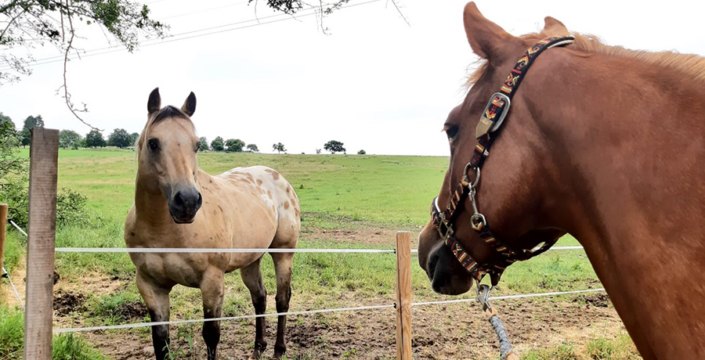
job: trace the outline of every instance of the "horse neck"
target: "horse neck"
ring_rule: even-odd
[[[690,79],[669,69],[653,69],[633,59],[620,65],[618,59],[568,57],[563,53],[533,69],[522,89],[522,101],[528,108],[560,177],[571,196],[564,200],[566,217],[560,227],[566,229],[582,243],[591,262],[635,341],[645,343],[660,358],[682,358],[673,354],[685,354],[655,338],[672,338],[676,334],[702,330],[696,307],[705,301],[704,275],[697,271],[705,254],[705,240],[701,225],[705,217],[705,186],[698,179],[705,177],[705,167],[696,165],[705,155],[705,147],[692,141],[694,135],[705,133],[705,91]],[[663,306],[679,302],[682,308]]]

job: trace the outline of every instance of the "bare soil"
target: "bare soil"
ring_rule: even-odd
[[[563,343],[583,344],[593,338],[616,336],[624,327],[605,295],[599,294],[554,301],[531,300],[499,302],[495,303],[515,348],[519,353],[534,348],[544,348]],[[393,308],[352,313],[289,317],[288,333],[289,359],[395,359],[395,316]],[[499,353],[496,335],[480,310],[475,304],[415,307],[413,311],[413,351],[415,359],[496,359]],[[152,359],[151,339],[146,332],[133,331],[128,333],[91,333],[85,335],[107,355],[115,359]],[[254,342],[254,320],[235,323],[222,323],[222,334],[219,359],[248,359]],[[177,340],[178,327],[172,327],[172,346],[184,352],[184,359],[202,359],[206,350],[200,335],[200,325],[193,330],[194,346],[190,348],[183,336]],[[275,319],[269,319],[266,339],[270,345],[266,354],[271,356],[276,330]]]
[[[623,325],[605,294],[591,294],[582,296],[498,301],[494,305],[500,314],[516,351],[520,354],[531,349],[542,349],[565,343],[575,344],[577,348],[594,338],[614,337],[624,330]],[[394,309],[377,310],[289,317],[287,335],[290,359],[394,359],[396,355],[395,340],[396,334]],[[476,303],[414,307],[412,312],[413,332],[412,346],[415,359],[497,359],[499,352],[496,336]],[[81,318],[92,311],[87,307],[85,294],[108,294],[123,287],[133,279],[117,279],[101,274],[86,274],[78,284],[61,278],[55,286],[55,327],[78,327],[87,326]],[[146,329],[135,329],[128,331],[104,331],[81,333],[105,354],[116,360],[137,359],[153,359],[150,331]],[[308,239],[320,239],[385,246],[393,246],[395,230],[362,225],[356,228],[331,230],[307,229],[304,236]],[[254,320],[221,323],[222,334],[219,349],[219,359],[248,359],[253,347],[254,337]],[[201,324],[189,326],[171,326],[172,348],[183,355],[177,358],[194,359],[205,359],[205,346],[200,335]],[[148,312],[141,302],[122,303],[117,311],[124,322],[141,322]],[[341,294],[339,306],[357,306],[392,303],[391,299],[382,296],[378,298],[358,297],[353,293]],[[277,320],[269,317],[266,338],[269,345],[265,356],[272,356]],[[315,308],[314,299],[300,293],[296,310]],[[23,294],[24,286],[23,275],[17,270],[11,275]],[[275,309],[273,295],[269,295],[269,309]],[[6,299],[13,303],[8,290],[2,289]],[[193,336],[193,346],[189,345],[188,336]],[[415,233],[419,229],[408,229]]]

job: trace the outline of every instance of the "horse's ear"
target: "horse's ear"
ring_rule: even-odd
[[[151,114],[160,110],[161,106],[160,105],[161,101],[159,92],[159,88],[157,87],[150,93],[148,103],[148,113]]]
[[[185,101],[181,109],[182,111],[190,117],[194,114],[196,107],[196,100],[195,93],[191,92],[188,97]]]
[[[470,2],[465,6],[464,13],[464,26],[469,43],[474,53],[484,59],[490,60],[492,62],[500,62],[507,57],[518,56],[513,45],[521,45],[521,40],[508,33],[498,25],[487,19],[482,15],[474,2]]]
[[[544,28],[542,32],[545,36],[549,37],[556,36],[565,36],[570,35],[570,33],[565,25],[560,21],[552,17],[548,16],[544,20],[545,24]]]

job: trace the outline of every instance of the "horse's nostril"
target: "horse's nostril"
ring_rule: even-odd
[[[202,196],[200,192],[198,194],[197,205],[199,208],[202,204]]]
[[[184,202],[181,192],[177,192],[177,193],[174,197],[174,202],[176,206],[182,207],[184,206]]]
[[[434,254],[432,254],[430,259],[428,263],[428,267],[427,272],[429,278],[433,278],[436,268],[438,261],[438,256]]]

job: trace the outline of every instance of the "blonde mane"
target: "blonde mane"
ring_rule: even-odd
[[[676,52],[670,51],[653,52],[641,50],[633,50],[627,49],[621,46],[609,46],[602,42],[597,36],[572,32],[575,40],[568,48],[579,51],[590,53],[604,54],[610,56],[629,58],[639,60],[653,65],[667,67],[688,75],[700,81],[705,81],[705,58],[694,54],[681,54]],[[485,60],[481,58],[476,68],[467,78],[466,85],[468,88],[477,82],[487,69],[489,63]],[[564,34],[553,34],[546,31],[541,31],[543,32],[524,35],[521,38],[528,41],[537,41],[544,38],[552,36],[561,36]]]

